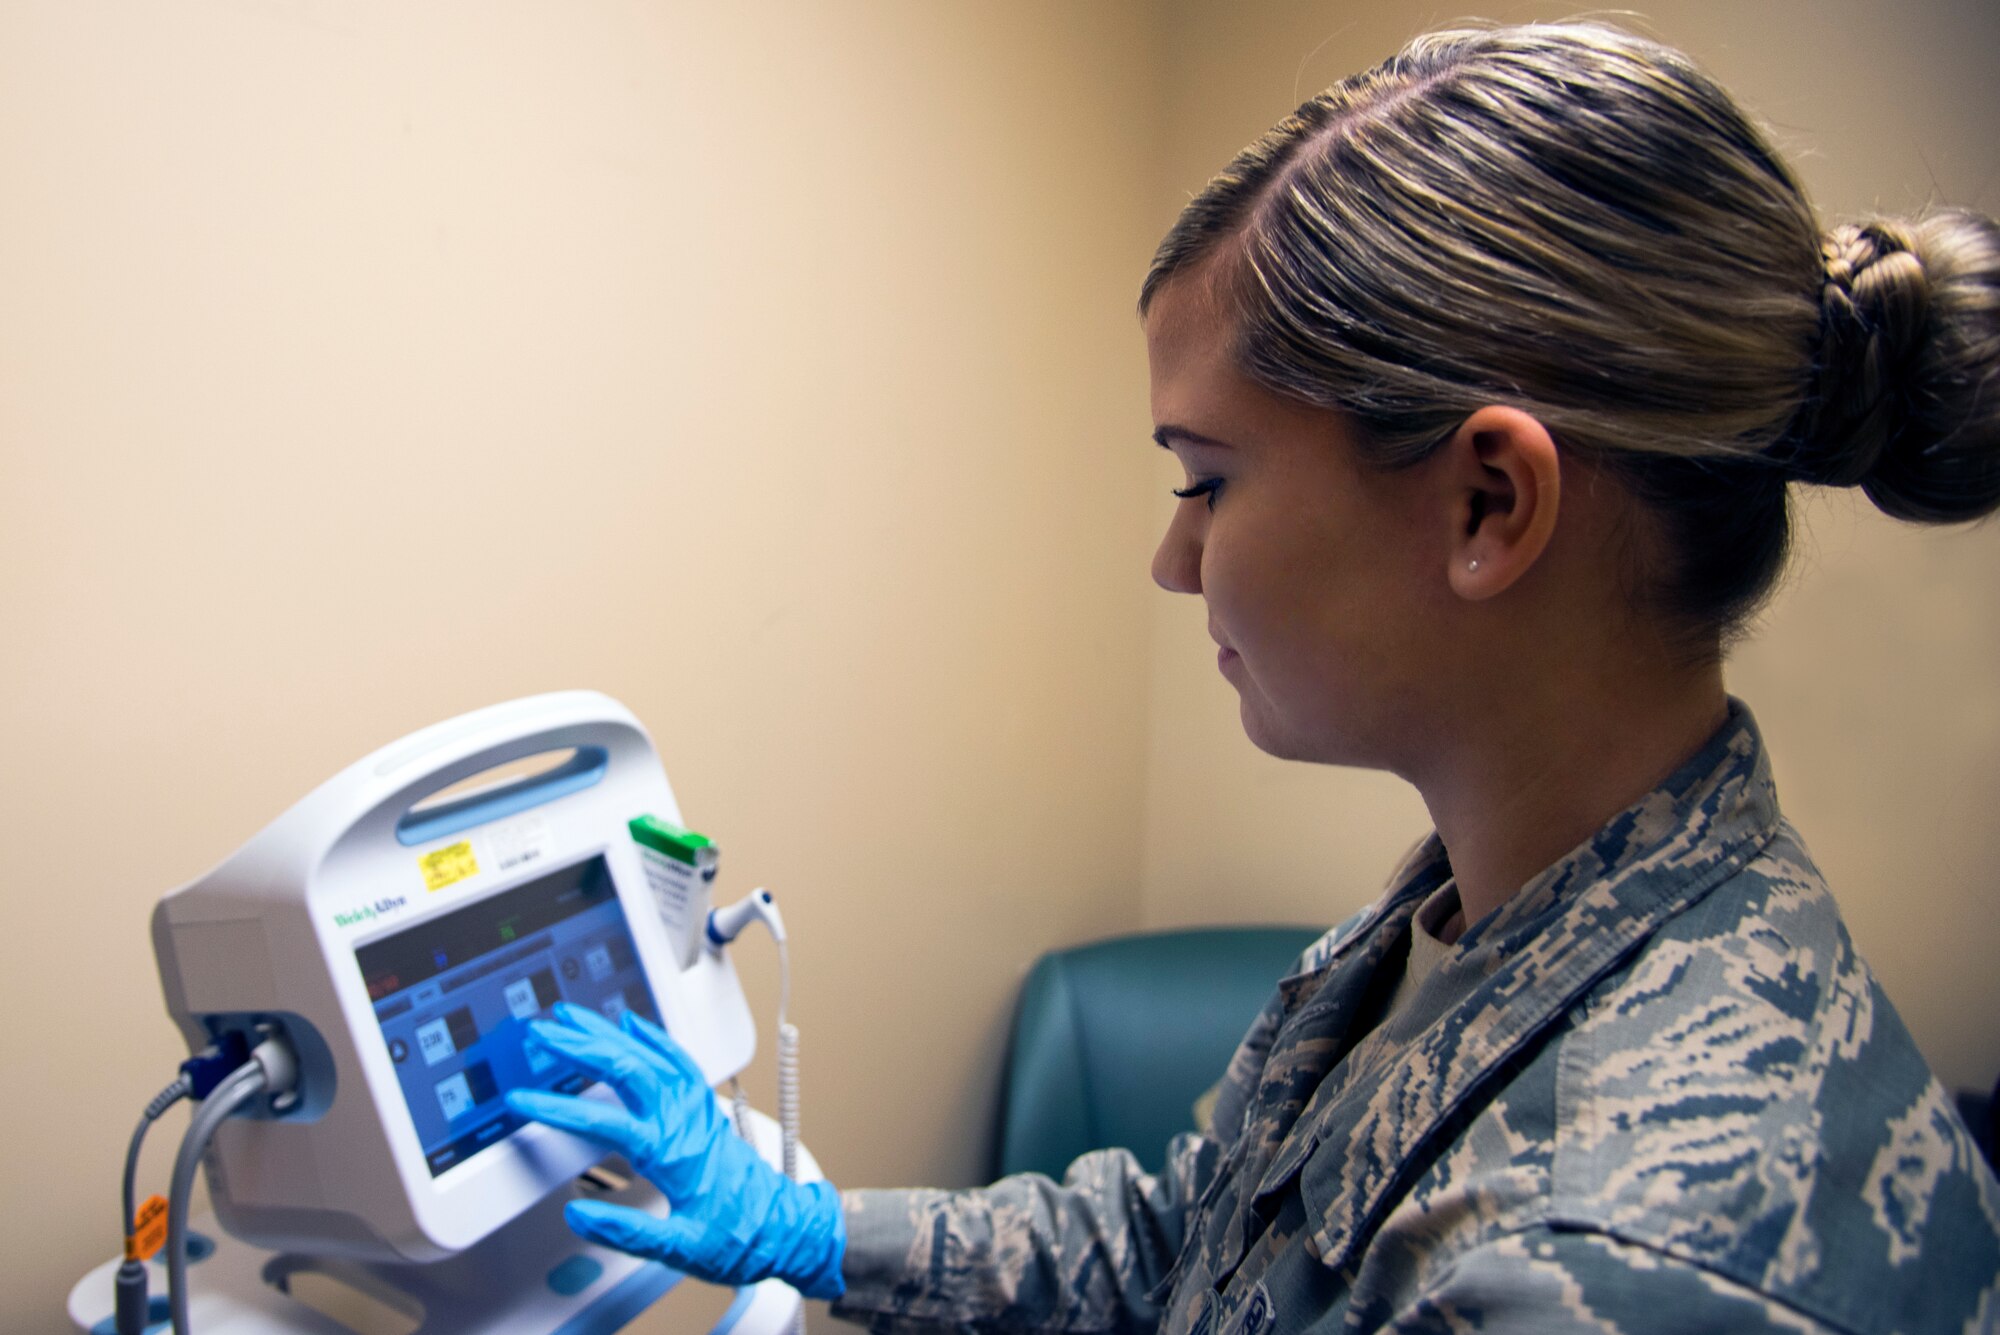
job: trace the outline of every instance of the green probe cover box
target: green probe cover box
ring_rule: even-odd
[[[719,853],[713,841],[705,836],[647,814],[633,818],[628,825],[638,849],[645,874],[681,969],[691,968],[701,951],[710,904],[710,888],[719,865]]]

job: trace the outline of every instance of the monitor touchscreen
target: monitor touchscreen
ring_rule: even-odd
[[[629,1009],[657,1022],[660,1018],[607,865],[601,854],[358,947],[356,957],[431,1173],[436,1177],[504,1139],[523,1123],[505,1108],[503,1092],[520,1086],[578,1093],[589,1081],[584,1074],[525,1041],[526,1025],[561,1000],[595,1009],[614,1021]]]

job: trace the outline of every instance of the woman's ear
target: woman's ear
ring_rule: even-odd
[[[1490,405],[1471,414],[1442,448],[1446,455],[1444,477],[1452,499],[1453,540],[1448,544],[1448,579],[1453,592],[1469,600],[1484,600],[1504,591],[1519,581],[1543,554],[1555,530],[1560,504],[1561,467],[1557,446],[1547,429],[1533,416],[1512,407]]]

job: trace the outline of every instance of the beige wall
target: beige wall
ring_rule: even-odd
[[[8,950],[0,992],[13,1105],[0,1155],[0,1328],[52,1328],[69,1283],[112,1248],[116,1170],[136,1113],[182,1055],[163,1014],[145,924],[158,895],[216,861],[337,767],[410,729],[468,708],[540,690],[588,684],[622,698],[653,728],[688,818],[724,844],[724,889],[775,888],[794,934],[810,1143],[844,1182],[969,1181],[983,1171],[998,1041],[1022,970],[1040,950],[1136,923],[1146,639],[1145,396],[1132,286],[1158,232],[1153,26],[1140,4],[796,4],[273,2],[150,6],[57,0],[0,6],[0,577]],[[764,1024],[776,999],[768,946],[739,951]],[[163,1183],[180,1113],[148,1157],[147,1179]],[[752,1093],[772,1106],[766,1063]]]
[[[90,0],[0,0],[0,717],[13,759],[0,777],[13,949],[0,981],[16,1107],[0,1157],[7,1328],[56,1329],[61,1294],[108,1249],[116,1167],[134,1115],[180,1054],[161,1010],[144,920],[160,892],[210,865],[327,773],[386,739],[459,710],[537,690],[588,684],[625,699],[654,729],[689,819],[723,840],[726,886],[778,889],[796,936],[810,1141],[839,1181],[967,1183],[980,1172],[1004,1022],[1021,969],[1043,948],[1147,924],[1272,917],[1328,921],[1364,901],[1424,816],[1393,783],[1270,763],[1243,742],[1192,605],[1148,590],[1143,574],[1168,475],[1150,447],[1132,296],[1150,246],[1186,192],[1306,91],[1389,51],[1431,16],[1413,5],[1150,3],[721,5],[257,0],[137,7]],[[1910,534],[1834,509],[1816,517],[1812,568],[1735,671],[1776,742],[1786,794],[1926,1050],[1955,1079],[1991,1078],[1990,890],[2000,746],[1997,535]],[[1997,208],[1986,6],[1937,0],[1892,26],[1870,7],[1787,3],[1658,7],[1658,22],[1781,123],[1829,205],[1941,197]],[[755,946],[742,952],[754,1003],[768,1017],[775,974]],[[161,1181],[177,1112],[147,1164]]]
[[[1949,1083],[1988,1087],[1999,1072],[2000,916],[2000,554],[2000,526],[1940,533],[1896,526],[1844,492],[1810,503],[1798,571],[1759,636],[1734,657],[1729,682],[1755,708],[1774,751],[1781,797],[1835,886],[1854,935],[1931,1060]],[[1660,0],[1643,8],[1653,33],[1692,52],[1776,130],[1824,212],[1845,217],[1874,207],[1905,212],[1934,199],[2000,213],[2000,93],[1989,68],[2000,43],[2000,9],[1986,0],[1939,0],[1895,6],[1863,0]],[[1397,855],[1429,824],[1414,792],[1389,777],[1280,764],[1243,744],[1232,690],[1218,678],[1198,606],[1162,596],[1155,609],[1143,916],[1150,927],[1246,916],[1331,922],[1372,899]],[[1241,6],[1177,0],[1168,7],[1170,186],[1184,198],[1237,149],[1316,89],[1387,55],[1446,11],[1412,3],[1340,7],[1292,1]],[[1495,19],[1559,18],[1579,11],[1572,3],[1489,6]]]

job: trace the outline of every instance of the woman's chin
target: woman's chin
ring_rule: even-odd
[[[1273,721],[1248,692],[1243,692],[1240,704],[1240,719],[1247,738],[1259,749],[1276,758],[1286,760],[1309,761],[1314,758],[1309,747],[1301,746],[1301,740],[1293,732]]]

